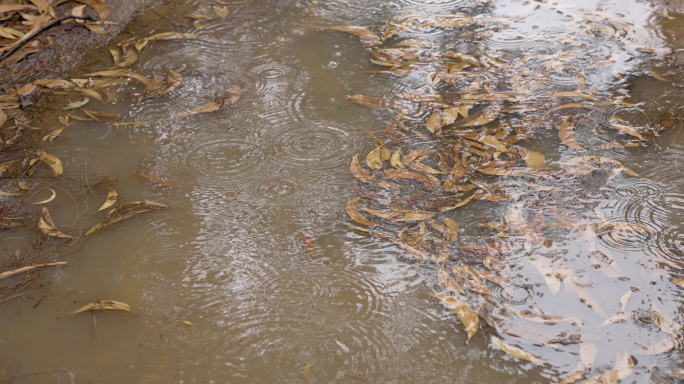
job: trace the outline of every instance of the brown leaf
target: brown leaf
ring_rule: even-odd
[[[380,39],[377,34],[365,28],[357,26],[337,25],[331,26],[319,26],[315,28],[318,30],[331,30],[343,32],[352,34],[361,37],[362,41],[368,46],[379,45],[380,43]]]
[[[300,239],[301,244],[304,249],[312,256],[316,258],[323,258],[322,254],[320,253],[315,245],[315,233],[309,230],[305,230],[301,232]]]
[[[145,173],[138,171],[133,172],[133,173],[154,183],[160,185],[173,188],[179,188],[183,186],[182,184],[169,180]]]
[[[471,308],[461,300],[454,296],[442,294],[434,294],[430,293],[430,295],[439,299],[457,314],[468,335],[467,341],[469,341],[472,336],[476,334],[479,327],[479,315]]]
[[[87,236],[96,231],[106,227],[112,224],[133,216],[154,210],[164,209],[168,207],[164,204],[148,201],[138,201],[121,205],[112,212],[111,211],[104,220],[86,232],[86,236]]]
[[[36,150],[39,159],[49,166],[52,170],[55,176],[61,176],[63,172],[63,166],[61,161],[56,157],[52,155],[48,154],[43,150]]]
[[[356,206],[362,197],[358,197],[351,200],[346,204],[345,210],[346,212],[352,220],[360,224],[368,226],[376,225],[366,218],[357,210]]]

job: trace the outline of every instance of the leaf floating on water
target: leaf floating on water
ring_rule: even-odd
[[[615,367],[598,376],[577,382],[577,384],[610,384],[620,382],[632,373],[634,362],[631,356],[626,352],[621,353],[623,354],[618,353],[617,359]]]
[[[107,196],[105,203],[99,208],[97,212],[99,212],[109,208],[115,204],[118,201],[119,197],[117,193],[114,189],[110,188],[107,188],[108,193]]]
[[[0,273],[0,280],[8,277],[34,269],[47,267],[54,266],[66,265],[68,262],[53,262],[51,263],[38,264],[24,267]]]
[[[667,82],[671,82],[674,80],[668,79],[660,75],[653,71],[644,71],[644,73],[649,75],[659,80]]]
[[[153,35],[147,38],[149,40],[147,41],[166,40],[190,39],[199,37],[199,35],[190,33],[165,32],[167,33],[161,33]]]
[[[562,143],[568,146],[577,150],[587,152],[586,148],[577,142],[574,135],[574,124],[567,120],[561,123],[559,127],[559,137]]]
[[[632,290],[629,290],[621,297],[619,301],[619,305],[621,310],[624,311],[627,303],[629,299],[633,292]]]
[[[350,170],[353,176],[359,180],[369,182],[374,180],[373,176],[363,168],[359,162],[358,158],[358,154],[354,156],[350,165]]]
[[[507,344],[500,339],[490,334],[492,341],[501,349],[505,352],[513,356],[522,360],[526,360],[539,365],[543,365],[544,363],[541,359],[516,347]]]
[[[148,201],[138,201],[125,204],[122,205],[110,212],[104,220],[86,232],[86,237],[96,231],[106,227],[112,224],[133,216],[154,210],[164,209],[168,207],[164,204]]]
[[[365,28],[357,26],[337,25],[331,26],[319,26],[315,28],[318,30],[331,30],[343,32],[352,34],[361,37],[362,41],[368,46],[379,45],[380,43],[380,39],[378,35],[371,31]]]
[[[446,227],[444,234],[448,241],[449,241],[453,242],[457,240],[459,235],[458,230],[459,232],[459,227],[457,223],[453,220],[447,217],[443,218],[443,222],[445,223]]]
[[[602,324],[602,326],[604,326],[615,323],[622,322],[626,321],[627,317],[625,313],[619,313],[605,320]]]
[[[49,166],[52,170],[55,176],[61,176],[63,173],[63,166],[61,161],[56,157],[47,153],[43,150],[36,150],[39,159]]]
[[[126,303],[110,300],[100,300],[88,304],[78,309],[70,314],[71,315],[77,314],[83,312],[90,310],[116,310],[131,311],[131,307]]]
[[[303,374],[304,378],[308,381],[310,381],[312,374],[312,367],[311,363],[307,363],[304,369]]]
[[[614,128],[627,134],[638,138],[643,140],[643,137],[630,123],[615,117],[614,115],[610,117],[610,122]]]
[[[214,13],[218,16],[223,19],[226,19],[228,16],[228,9],[224,6],[214,5],[213,7]]]
[[[156,184],[164,186],[174,188],[178,188],[183,186],[179,183],[169,180],[164,179],[156,176],[144,173],[139,171],[135,171],[134,174],[152,182]]]
[[[34,205],[36,205],[45,204],[50,202],[55,199],[56,195],[56,193],[54,189],[48,188],[52,193],[50,197],[49,198],[39,202],[34,203]]]
[[[116,126],[129,127],[138,128],[142,126],[146,125],[152,122],[153,121],[142,121],[140,122],[125,122],[115,123],[112,125]]]
[[[189,111],[174,115],[174,117],[185,117],[203,113],[208,113],[220,110],[238,101],[242,92],[241,87],[236,87],[229,92],[226,96],[217,98],[217,99],[199,107]]]
[[[19,193],[11,193],[3,191],[0,190],[0,196],[21,196],[21,194]]]
[[[352,220],[360,224],[368,226],[372,226],[375,224],[369,220],[365,217],[357,210],[356,206],[362,197],[357,197],[357,198],[350,200],[347,204],[345,208],[346,212]]]
[[[479,315],[471,308],[461,300],[454,296],[443,294],[436,294],[430,293],[430,295],[439,299],[444,303],[452,310],[454,311],[461,321],[468,335],[467,341],[469,341],[472,336],[476,334],[479,326]]]
[[[47,209],[48,208],[43,207],[42,215],[39,219],[38,228],[45,234],[52,237],[65,238],[71,238],[72,236],[67,235],[60,231],[56,228]]]
[[[565,162],[559,162],[557,163],[566,165],[581,164],[585,164],[590,162],[594,162],[597,166],[603,163],[611,163],[623,168],[626,173],[630,175],[639,177],[639,175],[635,172],[626,166],[622,162],[607,157],[601,156],[582,156],[580,157],[576,157]]]
[[[51,132],[47,135],[43,137],[42,141],[44,142],[46,141],[51,142],[60,135],[63,130],[63,128],[59,128]]]
[[[372,169],[381,170],[382,166],[385,161],[389,160],[391,155],[388,149],[381,145],[376,148],[367,155],[366,160],[367,165]]]
[[[86,97],[82,100],[77,102],[73,102],[69,104],[65,107],[62,109],[66,110],[79,108],[87,104],[90,100],[88,97]]]
[[[315,233],[309,230],[305,230],[301,232],[300,239],[301,244],[304,249],[312,256],[316,258],[322,258],[323,256],[318,250],[315,244]]]

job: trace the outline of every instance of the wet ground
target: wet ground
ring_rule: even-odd
[[[215,3],[171,0],[135,19],[110,47],[125,39],[162,32],[191,32],[199,38],[149,43],[129,69],[149,77],[171,69],[183,75],[183,83],[168,95],[136,101],[139,84],[115,85],[120,99],[108,104],[92,100],[87,108],[119,114],[117,121],[71,121],[48,151],[63,160],[65,181],[29,179],[29,186],[56,188],[58,197],[48,205],[56,225],[79,240],[50,240],[47,249],[69,265],[40,271],[40,279],[18,297],[3,303],[0,318],[0,379],[17,383],[74,382],[148,383],[183,382],[453,382],[457,383],[556,382],[575,370],[583,347],[598,351],[584,378],[597,376],[621,364],[630,366],[623,382],[673,382],[684,365],[679,348],[681,289],[672,282],[684,260],[681,235],[684,212],[683,178],[684,145],[679,122],[641,142],[610,127],[609,117],[616,113],[639,129],[658,123],[681,102],[679,55],[665,50],[676,49],[682,17],[672,9],[668,18],[645,2],[570,3],[429,1],[321,1],[316,8],[303,1],[236,1],[219,4],[226,9],[196,23],[186,15],[210,12]],[[427,293],[447,293],[437,278],[439,263],[421,262],[389,241],[358,235],[339,222],[348,220],[344,205],[365,185],[353,177],[348,164],[356,153],[363,158],[379,144],[365,130],[384,137],[384,128],[396,113],[365,108],[346,99],[346,95],[389,96],[400,93],[429,94],[425,69],[402,75],[365,72],[381,70],[359,37],[341,32],[312,30],[315,25],[355,25],[381,32],[387,19],[411,12],[509,17],[496,28],[424,28],[405,32],[387,41],[389,47],[407,39],[428,40],[443,49],[470,54],[488,52],[509,63],[528,55],[551,55],[578,45],[557,43],[572,34],[583,52],[579,59],[548,68],[545,92],[575,90],[575,73],[585,72],[586,91],[605,101],[623,95],[632,106],[616,103],[603,106],[607,112],[583,111],[574,135],[590,153],[621,161],[641,176],[611,175],[611,167],[547,183],[559,189],[510,196],[504,201],[475,200],[449,214],[460,226],[459,246],[477,244],[496,234],[477,225],[504,221],[517,205],[527,223],[541,210],[548,221],[560,222],[554,206],[605,231],[547,226],[541,233],[563,251],[551,256],[564,278],[543,276],[553,265],[535,266],[527,249],[506,257],[512,292],[491,285],[493,299],[506,304],[509,311],[561,316],[581,339],[565,338],[563,325],[508,316],[497,336],[545,361],[540,365],[508,355],[491,340],[486,327],[469,340],[456,314]],[[171,207],[120,222],[86,237],[84,233],[104,216],[93,216],[107,195],[91,186],[103,177],[118,181],[112,186],[125,201],[151,200]],[[544,153],[548,169],[563,170],[558,163],[586,154],[559,141],[557,116],[547,118],[521,146]],[[242,88],[241,100],[220,111],[174,118],[236,88]],[[36,235],[14,230],[2,232],[4,256],[31,246]],[[94,300],[116,300],[129,304],[133,311],[97,311],[68,315]],[[402,146],[404,153],[440,142],[422,124]],[[106,48],[84,57],[92,72],[112,67],[110,52]],[[55,108],[43,123],[56,125],[63,105],[82,98],[81,94],[52,95]],[[607,221],[641,225],[649,230],[618,233],[604,229]],[[608,18],[624,23],[633,33],[618,39]],[[673,348],[649,352],[645,347],[673,339]],[[169,187],[143,179],[134,170],[163,178]],[[474,256],[454,248],[447,263]],[[302,248],[302,232],[314,240],[315,252]],[[614,140],[637,147],[596,149]],[[624,311],[622,321],[604,326],[605,319]],[[568,17],[594,11],[596,20]],[[521,114],[517,120],[527,122],[539,116]],[[113,123],[150,121],[138,127]],[[629,290],[629,307],[618,304]],[[20,281],[15,277],[2,282],[8,286]],[[480,174],[483,183],[499,180]],[[34,201],[50,197],[46,189]],[[73,71],[80,78],[89,71]]]

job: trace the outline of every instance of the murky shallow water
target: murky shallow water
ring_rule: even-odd
[[[352,234],[338,222],[346,219],[343,206],[357,194],[352,187],[360,185],[349,172],[349,161],[357,152],[363,156],[378,145],[364,130],[380,134],[394,113],[363,108],[345,99],[346,95],[386,96],[397,93],[428,93],[423,71],[401,76],[362,73],[378,69],[357,37],[341,33],[306,31],[305,2],[238,1],[225,3],[229,17],[202,21],[202,29],[170,25],[197,8],[215,3],[170,1],[134,21],[129,28],[139,36],[174,30],[199,33],[200,39],[153,43],[143,50],[133,70],[149,75],[171,68],[185,76],[182,86],[165,97],[138,102],[121,101],[92,108],[119,113],[123,121],[154,121],[139,128],[116,127],[110,123],[73,122],[50,150],[64,161],[67,176],[75,179],[50,207],[57,225],[78,230],[90,228],[92,213],[101,203],[87,186],[103,176],[119,180],[114,189],[127,201],[152,200],[173,208],[122,222],[87,239],[80,248],[60,247],[70,266],[42,273],[42,281],[21,298],[2,304],[0,364],[5,379],[15,382],[424,382],[550,382],[574,370],[578,358],[578,344],[560,345],[558,349],[529,345],[525,348],[549,363],[541,367],[509,357],[480,332],[466,345],[467,335],[455,315],[427,293],[445,291],[436,279],[437,264],[420,264],[391,243]],[[537,306],[553,314],[587,319],[583,332],[600,350],[589,377],[613,368],[617,352],[662,340],[667,335],[650,320],[650,304],[660,298],[661,310],[681,324],[681,290],[667,280],[682,264],[681,232],[684,203],[681,174],[684,146],[676,124],[647,147],[600,151],[632,167],[642,178],[622,176],[607,182],[607,173],[568,182],[562,193],[540,195],[538,208],[561,205],[588,219],[596,208],[610,220],[644,224],[658,233],[596,239],[551,227],[543,233],[568,251],[562,259],[572,270],[558,295],[552,295],[538,271],[527,264],[512,262]],[[571,22],[557,10],[514,1],[489,4],[454,1],[321,2],[319,16],[333,24],[359,25],[378,31],[392,16],[412,12],[527,16],[479,41],[489,50],[503,52],[511,58],[538,53],[555,54],[559,46],[507,34],[513,32],[560,38],[566,35]],[[611,73],[631,67],[663,73],[669,69],[662,55],[642,54],[599,36],[590,42],[597,52],[592,58],[620,55],[610,67],[592,72],[586,87],[603,96],[629,90],[630,102],[645,104],[619,113],[636,125],[657,122],[665,109],[678,106],[682,94],[673,86],[643,75],[629,83],[618,83]],[[597,9],[634,25],[636,43],[663,48],[680,32],[645,2],[562,5],[563,12],[580,13]],[[472,244],[487,233],[475,224],[501,222],[514,201],[495,203],[481,200],[459,209],[453,217],[461,227],[461,244]],[[629,382],[668,381],[683,364],[679,351],[637,357]],[[526,147],[544,151],[548,165],[580,155],[559,142],[555,128],[541,128]],[[168,116],[204,104],[238,85],[243,89],[242,100],[222,112],[180,118]],[[455,30],[423,29],[399,37],[425,39],[455,50],[469,49]],[[593,250],[611,254],[630,281],[608,279],[585,260]],[[132,305],[132,313],[68,314],[91,300],[115,299]],[[619,311],[618,300],[634,287],[634,321],[604,327],[601,321]],[[558,334],[556,327],[533,323],[515,330],[528,339],[546,342]],[[7,255],[31,242],[19,233],[6,232],[2,248]],[[313,231],[323,259],[313,258],[300,244],[301,231]],[[161,187],[137,177],[133,170],[165,177],[184,185],[178,188]],[[601,317],[577,299],[584,291],[608,313]],[[577,130],[578,141],[597,145],[604,143],[587,129]],[[103,59],[88,69],[97,70],[111,66],[105,49],[93,56]],[[550,85],[564,90],[568,80],[560,76],[549,78]],[[524,308],[530,298],[514,297],[510,304]],[[604,123],[608,116],[586,113],[586,119]],[[422,146],[420,138],[410,138],[407,149]],[[531,219],[537,208],[527,204],[524,213]],[[527,258],[524,251],[512,260]],[[512,335],[507,341],[520,346]]]

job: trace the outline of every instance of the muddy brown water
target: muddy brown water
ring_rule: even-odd
[[[136,129],[95,122],[73,122],[49,150],[64,161],[67,176],[73,179],[50,207],[55,223],[77,230],[87,229],[92,212],[101,204],[86,186],[103,176],[118,180],[115,188],[127,201],[150,200],[168,204],[172,209],[126,220],[88,238],[84,244],[63,257],[68,267],[41,271],[41,280],[23,296],[3,304],[0,319],[0,376],[14,383],[76,383],[433,382],[456,383],[555,382],[576,368],[578,344],[525,348],[548,363],[540,367],[505,354],[481,331],[466,345],[467,336],[455,314],[427,293],[442,292],[433,263],[420,264],[392,244],[356,235],[341,225],[347,200],[357,196],[348,163],[357,152],[364,156],[378,144],[364,130],[380,134],[393,113],[367,109],[345,100],[346,94],[381,96],[396,93],[427,93],[424,71],[402,76],[363,73],[378,68],[357,37],[337,32],[308,32],[303,16],[307,1],[223,1],[229,17],[202,21],[202,29],[171,25],[207,2],[171,0],[145,13],[126,28],[138,34],[176,30],[200,34],[198,39],[154,43],[144,49],[132,69],[147,75],[169,67],[184,75],[183,85],[164,98],[93,105],[93,109],[119,113],[124,121],[154,121]],[[604,150],[600,154],[622,161],[642,176],[611,179],[600,172],[567,184],[565,192],[552,196],[584,218],[597,209],[612,221],[627,221],[653,229],[654,233],[598,238],[551,228],[546,235],[567,251],[563,259],[573,272],[562,284],[586,293],[608,313],[600,318],[565,287],[554,295],[537,270],[521,262],[517,271],[529,284],[510,298],[498,291],[497,298],[522,309],[533,303],[556,315],[586,318],[582,333],[599,351],[589,377],[613,368],[617,353],[639,350],[668,336],[650,320],[653,303],[677,323],[684,323],[680,309],[682,290],[667,279],[680,271],[684,255],[681,232],[684,215],[684,142],[679,123],[642,148]],[[523,38],[510,33],[533,34],[559,40],[573,28],[564,13],[600,10],[634,27],[634,41],[647,46],[677,48],[681,20],[669,20],[642,1],[560,2],[556,8],[522,1],[476,2],[440,0],[346,1],[320,0],[320,14],[332,24],[360,25],[379,32],[387,19],[405,13],[527,16],[484,38],[488,48],[515,57],[537,53],[554,54],[559,46]],[[636,52],[600,36],[592,41],[596,60],[613,55],[615,63],[588,76],[588,87],[597,92],[627,92],[638,106],[620,111],[636,125],[658,120],[663,111],[681,104],[682,92],[673,85],[643,75],[626,86],[611,74],[636,67],[682,79],[676,54],[671,66],[662,55]],[[655,355],[635,355],[633,371],[625,382],[674,382],[684,363],[678,349]],[[474,243],[484,231],[475,224],[502,220],[513,202],[471,202],[455,214],[463,243]],[[545,153],[549,165],[580,155],[560,143],[550,126],[534,136],[529,145]],[[239,85],[244,90],[240,101],[224,111],[182,118],[170,115],[201,105]],[[452,29],[423,29],[400,35],[397,41],[415,37],[457,49],[466,49]],[[583,259],[596,250],[611,254],[629,280],[608,279]],[[88,302],[104,298],[130,303],[133,312],[70,313]],[[602,326],[602,320],[620,311],[618,300],[629,290],[634,291],[628,322]],[[6,231],[3,235],[3,253],[9,255],[31,243],[25,235]],[[313,230],[322,259],[313,258],[300,246],[300,233]],[[514,328],[534,340],[556,336],[548,324]],[[182,184],[179,188],[160,187],[133,174],[133,170],[163,176]],[[598,143],[588,128],[577,133],[578,139]],[[83,61],[99,57],[106,62],[109,54],[104,48]],[[606,116],[588,113],[586,118],[605,123]],[[559,88],[567,85],[560,76],[550,81]],[[503,339],[518,346],[515,338]]]

